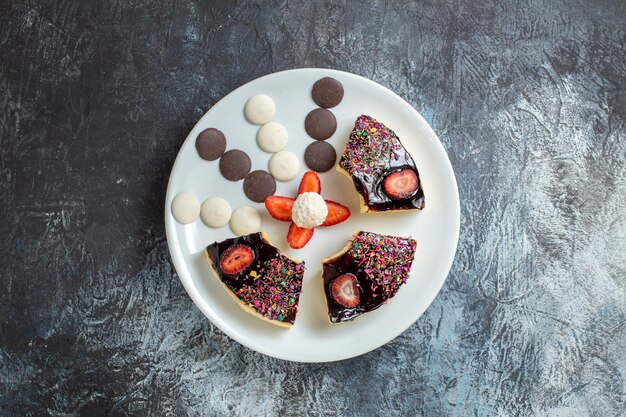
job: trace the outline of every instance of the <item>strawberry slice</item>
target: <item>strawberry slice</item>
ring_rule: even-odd
[[[352,308],[359,304],[360,298],[360,291],[357,285],[357,280],[354,274],[348,273],[344,273],[333,280],[331,287],[331,293],[334,300],[341,305],[348,308]]]
[[[342,222],[346,220],[350,217],[351,213],[348,207],[342,205],[334,201],[329,200],[325,200],[328,209],[328,213],[324,221],[320,226],[332,226]]]
[[[289,229],[287,236],[287,241],[291,248],[300,249],[304,247],[309,241],[313,235],[314,229],[303,228],[299,227],[294,223],[292,222]]]
[[[292,212],[292,208],[294,204],[295,200],[292,198],[280,196],[268,196],[265,201],[265,206],[267,210],[272,217],[277,220],[284,221],[291,221]]]
[[[319,178],[317,174],[313,171],[307,171],[304,175],[300,183],[298,191],[298,195],[299,195],[305,192],[314,192],[320,194],[321,192],[321,183]]]
[[[384,180],[383,186],[385,194],[386,194],[393,199],[403,199],[408,198],[414,195],[418,189],[418,179],[416,173],[411,169],[401,169],[403,170],[396,171],[388,175]]]
[[[223,252],[220,259],[220,268],[226,275],[234,275],[242,271],[252,264],[255,258],[254,251],[249,246],[241,244],[237,244],[230,247]]]

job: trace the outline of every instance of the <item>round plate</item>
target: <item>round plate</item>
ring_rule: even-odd
[[[267,75],[238,88],[213,106],[193,128],[179,152],[171,173],[165,203],[165,218],[167,238],[174,265],[186,290],[200,310],[220,329],[238,342],[261,353],[286,360],[309,362],[325,362],[346,359],[366,353],[396,338],[421,316],[434,299],[445,281],[455,254],[460,228],[460,208],[456,180],[448,157],[436,135],[424,119],[407,102],[383,86],[362,77],[340,71],[320,69],[297,69]],[[311,88],[315,81],[327,75],[344,84],[344,100],[332,110],[337,120],[337,130],[329,140],[340,156],[358,115],[368,114],[393,129],[416,162],[424,188],[426,205],[423,211],[365,214],[359,213],[359,199],[351,180],[334,170],[320,174],[323,198],[339,201],[351,209],[352,216],[344,223],[328,228],[316,228],[312,240],[301,250],[291,250],[285,240],[289,223],[272,220],[262,204],[250,202],[243,193],[242,182],[229,182],[220,175],[217,161],[202,161],[195,148],[195,139],[202,130],[211,127],[220,129],[227,137],[227,149],[240,148],[250,155],[253,169],[266,169],[272,154],[263,152],[256,143],[257,126],[246,121],[243,111],[247,99],[256,94],[268,94],[276,103],[275,121],[285,126],[289,136],[287,148],[301,158],[301,170],[297,178],[287,183],[278,182],[276,195],[295,196],[300,178],[307,169],[303,159],[304,149],[313,141],[304,130],[305,116],[316,107],[311,97]],[[298,315],[294,326],[287,329],[276,326],[246,313],[225,291],[206,263],[202,251],[209,244],[234,236],[228,226],[218,229],[210,229],[199,219],[188,225],[177,224],[171,213],[171,201],[179,192],[192,192],[201,202],[208,197],[217,196],[227,199],[234,209],[246,204],[257,209],[262,215],[262,230],[266,231],[274,244],[288,256],[306,261],[306,269]],[[387,304],[348,323],[334,324],[329,323],[321,276],[321,259],[339,251],[357,230],[402,236],[411,236],[417,240],[417,249],[409,280]]]

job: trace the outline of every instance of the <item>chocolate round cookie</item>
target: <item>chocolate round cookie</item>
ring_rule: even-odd
[[[311,111],[305,118],[305,130],[313,139],[320,140],[325,140],[331,137],[336,130],[337,126],[337,122],[335,117],[332,112],[323,108],[318,108]]]
[[[344,90],[342,84],[336,79],[329,77],[325,77],[315,82],[312,89],[312,98],[316,104],[323,108],[331,108],[336,106],[343,100]]]
[[[198,153],[201,158],[210,161],[216,160],[222,156],[226,148],[226,139],[224,135],[220,130],[213,128],[209,128],[204,130],[197,136],[195,144]]]
[[[222,175],[227,179],[231,181],[237,181],[242,179],[250,172],[251,166],[251,161],[248,155],[244,152],[237,149],[233,149],[224,153],[220,159],[219,164],[219,168]]]
[[[246,196],[252,201],[260,203],[264,202],[267,197],[274,194],[276,190],[276,182],[272,175],[263,170],[254,170],[245,177],[243,184],[243,189]]]
[[[318,141],[310,144],[305,150],[304,157],[305,162],[310,169],[317,172],[325,172],[331,169],[336,164],[337,155],[334,147],[328,143],[323,141]]]

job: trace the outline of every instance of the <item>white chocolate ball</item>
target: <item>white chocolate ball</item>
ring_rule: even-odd
[[[328,209],[326,203],[319,193],[311,192],[304,192],[297,197],[292,208],[292,221],[298,226],[304,228],[313,228],[322,224],[325,220],[328,214]]]

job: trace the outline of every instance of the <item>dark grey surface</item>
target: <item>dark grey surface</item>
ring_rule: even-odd
[[[344,415],[617,416],[624,412],[625,345],[626,155],[626,10],[623,1],[555,2],[375,2],[365,7],[356,2],[234,2],[52,1],[0,1],[0,283],[0,416],[49,415]],[[339,363],[310,365],[284,362],[255,353],[229,339],[208,322],[188,297],[172,268],[164,236],[163,203],[167,177],[180,144],[200,116],[229,91],[259,76],[284,69],[314,66],[336,68],[366,76],[396,91],[418,109],[442,139],[457,174],[462,207],[461,237],[456,259],[443,290],[428,311],[404,335],[368,355]]]

